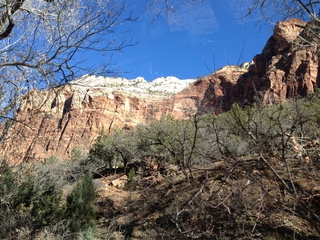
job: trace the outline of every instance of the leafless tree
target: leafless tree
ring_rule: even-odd
[[[138,20],[132,15],[135,8],[135,1],[73,0],[0,0],[0,125],[0,142],[4,139],[11,123],[8,119],[16,121],[15,114],[20,105],[22,96],[33,88],[50,88],[70,81],[85,74],[99,74],[103,75],[114,73],[113,66],[110,61],[113,51],[119,51],[128,46],[134,45],[133,40],[125,41],[125,36],[131,32],[121,32],[118,27],[126,22]],[[146,10],[153,8],[152,14],[156,15],[163,12],[174,11],[177,4],[190,3],[195,2],[190,0],[167,1],[157,0],[145,0]],[[86,59],[90,54],[95,56],[99,54],[106,58],[106,63],[102,66],[96,66]],[[43,98],[41,102],[46,102]]]
[[[96,66],[86,62],[85,56],[89,54],[98,54],[110,56],[109,52],[120,50],[127,46],[131,45],[131,42],[125,42],[122,34],[116,31],[118,26],[128,21],[134,21],[132,14],[128,9],[128,5],[121,1],[87,0],[0,0],[0,120],[13,118],[15,110],[18,106],[22,95],[32,88],[46,88],[65,83],[85,73],[97,73],[104,74],[111,69],[108,57],[104,66]]]
[[[320,37],[319,34],[320,12],[319,5],[320,1],[316,0],[288,0],[284,1],[278,0],[251,0],[251,3],[249,5],[247,15],[251,16],[258,14],[261,20],[263,20],[273,24],[278,21],[284,20],[292,18],[297,18],[305,21],[309,24],[303,25],[297,23],[297,27],[303,28],[304,32],[297,37],[297,44],[300,46],[318,46]]]
[[[270,21],[275,17],[278,19],[283,19],[296,17],[305,20],[315,20],[319,21],[319,13],[319,9],[317,6],[320,2],[320,1],[316,0],[288,0],[284,1],[278,0],[251,0],[251,5],[250,3],[248,14],[252,14],[257,10],[263,19]]]

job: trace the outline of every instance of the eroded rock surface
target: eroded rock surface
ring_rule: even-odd
[[[234,100],[238,101],[247,102],[262,101],[266,103],[279,103],[284,101],[288,98],[294,98],[298,96],[304,96],[308,93],[312,93],[319,84],[319,57],[318,40],[314,36],[310,36],[310,32],[317,28],[316,23],[312,22],[306,23],[298,19],[292,19],[287,21],[278,23],[275,28],[273,36],[271,36],[261,54],[256,55],[253,60],[254,64],[250,67],[249,72],[242,76],[242,79],[238,82],[233,94]]]
[[[314,91],[319,84],[319,59],[318,40],[308,30],[318,28],[316,21],[307,23],[297,19],[278,23],[261,54],[256,55],[251,63],[246,63],[240,66],[227,66],[210,75],[197,80],[190,80],[182,81],[172,77],[158,79],[148,84],[142,77],[131,81],[121,79],[87,76],[74,81],[67,85],[44,91],[32,90],[24,98],[16,115],[17,121],[13,122],[5,140],[1,144],[0,155],[14,162],[42,159],[54,155],[60,158],[69,158],[74,147],[84,151],[88,150],[102,128],[106,131],[111,131],[112,127],[131,128],[141,124],[146,124],[165,115],[171,115],[178,119],[183,119],[193,114],[214,113],[220,113],[226,110],[235,102],[248,104],[259,101],[269,104],[281,103],[287,99],[305,95]]]
[[[60,158],[69,158],[74,147],[87,152],[101,130],[110,131],[113,127],[124,128],[131,128],[141,124],[147,124],[156,119],[160,119],[164,115],[170,114],[179,119],[185,118],[197,112],[199,103],[203,102],[205,95],[200,93],[206,89],[199,88],[197,84],[189,85],[195,80],[179,80],[175,78],[159,79],[149,83],[141,78],[133,80],[118,79],[89,76],[84,77],[69,84],[46,91],[32,90],[24,97],[17,115],[17,121],[13,122],[5,141],[1,143],[1,155],[13,162],[40,160],[52,156],[56,156]]]

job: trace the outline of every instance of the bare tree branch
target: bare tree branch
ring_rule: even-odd
[[[48,88],[62,84],[88,73],[97,72],[98,67],[88,67],[89,64],[84,64],[85,60],[83,55],[93,54],[104,56],[134,44],[130,40],[126,43],[121,33],[117,32],[117,27],[127,22],[136,21],[127,5],[120,1],[88,0],[0,0],[0,120],[14,119],[14,112],[19,107],[22,95],[34,88]],[[112,71],[111,66],[107,62],[98,74],[103,74]],[[127,32],[122,33],[126,35],[131,33]]]

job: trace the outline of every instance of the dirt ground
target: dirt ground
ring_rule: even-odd
[[[166,176],[155,176],[139,179],[133,184],[129,184],[126,175],[118,174],[95,180],[100,195],[96,204],[98,215],[99,228],[102,232],[101,239],[238,239],[320,239],[318,213],[320,213],[320,202],[318,170],[315,166],[306,167],[302,164],[298,164],[290,169],[294,174],[289,175],[281,165],[274,164],[273,170],[277,172],[278,176],[267,167],[256,162],[247,160],[236,164],[227,164],[223,162],[214,163],[204,169],[192,169],[192,175],[187,175],[181,170]],[[295,176],[290,180],[289,176]]]

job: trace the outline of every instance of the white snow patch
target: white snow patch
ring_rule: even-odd
[[[113,92],[117,91],[132,95],[159,97],[168,97],[181,91],[195,81],[195,79],[189,79],[181,80],[173,76],[165,77],[158,78],[152,81],[148,82],[142,77],[138,77],[134,79],[117,78],[85,75],[80,78],[70,82],[70,85],[74,86],[78,91],[83,92],[90,92],[89,95],[105,95],[112,99],[113,97]],[[92,89],[93,91],[89,90]]]

